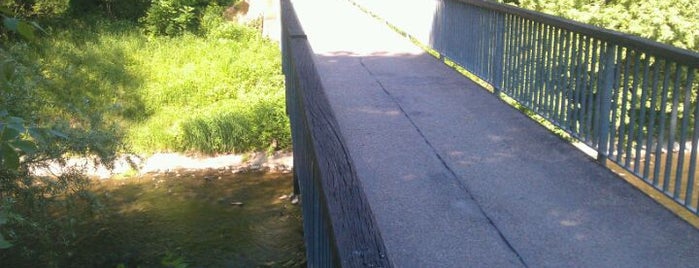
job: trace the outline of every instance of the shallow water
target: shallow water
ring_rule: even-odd
[[[229,170],[179,171],[162,174],[153,174],[125,180],[102,180],[97,187],[98,194],[104,196],[111,215],[95,223],[108,229],[84,243],[85,251],[75,258],[80,263],[95,265],[102,267],[114,267],[122,263],[127,267],[144,267],[163,266],[167,263],[183,263],[191,267],[300,267],[305,266],[302,226],[300,207],[291,203],[287,197],[292,191],[292,176],[288,174],[267,174],[261,173],[233,174]]]

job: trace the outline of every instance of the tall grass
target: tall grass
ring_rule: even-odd
[[[89,186],[92,182],[78,169],[71,169],[59,176],[32,176],[29,171],[31,167],[53,160],[63,163],[69,157],[76,155],[96,156],[95,161],[109,165],[119,151],[146,153],[162,151],[180,151],[206,153],[241,152],[255,150],[285,149],[289,147],[289,130],[284,107],[279,51],[275,44],[261,37],[256,30],[224,22],[221,16],[223,7],[212,4],[205,9],[198,28],[189,33],[168,37],[146,34],[142,26],[133,21],[120,21],[100,13],[78,12],[50,18],[43,25],[49,34],[35,40],[14,38],[7,23],[0,28],[0,135],[0,266],[16,263],[38,267],[63,267],[75,265],[75,253],[81,249],[84,239],[101,235],[102,227],[90,232],[88,227],[109,214],[101,204],[108,197],[95,195]],[[162,22],[167,23],[174,19],[164,16]]]
[[[283,77],[280,72],[280,53],[276,44],[262,37],[253,29],[220,21],[212,22],[209,29],[199,35],[187,34],[173,37],[145,35],[136,24],[125,22],[112,22],[101,20],[76,21],[73,30],[57,30],[34,45],[12,44],[2,51],[27,66],[27,73],[42,78],[29,81],[36,88],[42,102],[38,112],[49,118],[65,118],[72,124],[86,124],[91,122],[115,133],[114,137],[122,140],[127,150],[143,153],[162,151],[175,151],[209,153],[238,152],[257,150],[286,149],[291,145],[287,118],[284,113]],[[90,115],[103,115],[91,120]],[[77,114],[83,114],[85,118],[75,118]]]

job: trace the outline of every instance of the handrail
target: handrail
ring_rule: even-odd
[[[292,5],[289,0],[281,0],[282,28],[282,47],[283,69],[286,79],[287,112],[291,122],[294,157],[294,173],[300,189],[304,226],[304,235],[307,253],[308,267],[391,267],[384,244],[364,192],[359,181],[343,137],[340,133],[337,120],[330,106],[314,62],[314,55]]]
[[[634,48],[687,65],[699,68],[699,53],[665,44],[648,39],[629,34],[611,30],[587,24],[578,22],[547,14],[517,7],[492,1],[480,0],[455,0],[460,2],[498,12],[514,15],[534,21],[557,27],[586,35],[593,36],[599,40],[613,42],[622,46],[626,46]]]
[[[405,33],[436,50],[441,56],[454,62],[491,85],[496,94],[505,94],[582,142],[597,150],[599,163],[606,165],[608,159],[632,173],[694,214],[699,214],[699,53],[678,48],[642,38],[504,4],[481,0],[417,0],[408,2],[395,0],[376,1],[364,0],[351,0]],[[424,16],[428,10],[434,10],[433,16]],[[399,2],[401,12],[395,12]]]

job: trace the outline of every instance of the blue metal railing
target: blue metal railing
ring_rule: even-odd
[[[303,219],[307,261],[309,267],[392,267],[386,255],[386,250],[365,196],[355,172],[344,141],[340,135],[336,119],[328,101],[314,62],[313,53],[294,11],[292,4],[287,0],[281,0],[282,28],[282,66],[286,79],[286,106],[291,125],[294,160],[294,179],[300,193]]]
[[[418,40],[429,45],[443,56],[450,59],[493,86],[497,93],[502,92],[548,120],[574,137],[595,149],[602,164],[610,160],[634,174],[693,213],[698,214],[699,192],[697,162],[699,142],[699,111],[696,98],[699,93],[699,54],[644,39],[494,2],[478,0],[453,0],[401,2],[401,12],[395,12],[397,1],[352,0]],[[435,14],[427,18],[423,13],[430,10]]]

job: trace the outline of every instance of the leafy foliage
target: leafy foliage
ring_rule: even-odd
[[[636,35],[690,50],[699,51],[699,6],[699,1],[689,0],[597,0],[518,0],[520,7],[560,16],[574,20],[598,26]]]
[[[227,23],[220,16],[223,8],[213,1],[179,2],[192,4],[191,9],[179,9],[161,16],[170,29],[147,36],[132,16],[149,13],[150,0],[128,0],[141,5],[142,9],[128,11],[125,6],[112,0],[32,0],[1,2],[0,49],[0,250],[0,263],[10,256],[45,267],[64,266],[78,247],[81,237],[94,235],[82,232],[92,219],[104,216],[101,204],[89,189],[90,181],[79,168],[53,176],[33,176],[31,169],[53,160],[63,165],[70,156],[91,156],[98,162],[109,166],[117,153],[129,150],[144,152],[181,150],[211,153],[288,148],[290,136],[284,106],[278,47],[262,37],[255,30]],[[64,20],[46,31],[26,18],[42,17]]]
[[[0,213],[2,220],[0,246],[6,248],[13,244],[13,246],[0,254],[0,259],[9,255],[20,256],[29,260],[36,260],[49,266],[55,266],[52,261],[56,255],[65,254],[79,231],[79,222],[86,217],[92,217],[98,205],[86,189],[89,181],[80,170],[69,170],[57,177],[39,177],[30,174],[31,168],[44,163],[48,160],[64,161],[67,154],[86,154],[100,156],[96,160],[108,164],[113,157],[119,143],[112,129],[105,129],[95,122],[102,122],[102,115],[98,110],[89,116],[94,122],[87,124],[79,119],[83,114],[75,109],[63,109],[67,113],[59,114],[47,112],[59,105],[42,97],[44,87],[49,85],[48,80],[38,72],[37,66],[24,64],[16,58],[24,54],[13,55],[14,47],[10,50],[0,49],[0,60],[2,64],[3,74],[0,80],[0,105],[3,109],[0,114]],[[30,47],[20,43],[17,47]]]
[[[22,18],[53,18],[61,15],[68,11],[69,7],[69,0],[5,0],[0,2],[0,8],[4,8],[8,12]]]
[[[146,11],[151,4],[151,0],[70,0],[69,14],[74,17],[79,17],[84,16],[87,14],[101,14],[110,18],[123,20],[136,21],[143,16],[144,16]]]
[[[141,20],[146,31],[151,34],[160,35],[167,35],[171,36],[178,35],[188,32],[199,32],[204,19],[210,19],[213,11],[218,11],[215,17],[220,18],[223,10],[219,7],[232,4],[231,0],[221,0],[217,1],[207,0],[154,0],[144,16]]]
[[[196,15],[193,7],[187,4],[187,0],[176,1],[166,0],[156,0],[148,10],[146,15],[142,20],[148,32],[161,35],[177,35],[194,29],[196,25]]]
[[[45,32],[36,22],[31,22],[14,17],[12,12],[6,7],[0,6],[0,19],[2,19],[2,23],[0,26],[0,40],[7,37],[7,33],[15,33],[28,40],[32,41],[36,40],[37,35],[37,31]],[[6,79],[10,75],[8,70],[11,66],[3,62],[4,74]]]

